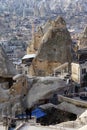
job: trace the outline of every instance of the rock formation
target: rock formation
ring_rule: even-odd
[[[12,77],[16,74],[16,70],[13,65],[9,60],[5,52],[1,46],[0,47],[0,115],[3,108],[3,104],[7,102],[9,102],[10,96],[9,88],[12,86],[13,82],[13,81]],[[6,105],[4,105],[5,107],[6,109]]]
[[[10,62],[5,52],[1,46],[0,47],[0,77],[7,77],[5,78],[10,77],[11,77],[15,75],[16,74],[16,70],[12,63]]]
[[[29,108],[34,106],[35,105],[39,104],[40,102],[40,100],[46,101],[44,100],[48,99],[54,94],[60,91],[61,89],[62,91],[65,87],[65,83],[67,82],[60,79],[57,78],[59,77],[35,77],[37,78],[33,78],[32,85],[30,86],[32,86],[29,90],[27,96],[27,104]]]
[[[71,43],[72,43],[70,35],[66,27],[66,24],[63,18],[62,17],[58,17],[56,20],[52,21],[49,20],[47,24],[43,27],[40,27],[38,32],[35,35],[34,39],[35,39],[33,43],[32,42],[33,50],[34,53],[36,49],[37,54],[36,58],[33,60],[30,70],[30,74],[32,75],[43,76],[47,75],[52,74],[55,67],[57,67],[66,62],[71,62]],[[28,53],[32,53],[29,51],[32,50],[30,45],[30,48],[28,48]]]
[[[80,38],[80,49],[87,48],[87,26],[84,30],[84,31]]]

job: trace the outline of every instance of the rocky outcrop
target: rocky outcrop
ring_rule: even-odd
[[[59,92],[59,91],[64,89],[66,85],[64,84],[67,82],[60,79],[57,78],[59,77],[37,77],[33,79],[32,83],[31,87],[32,86],[28,92],[27,97],[27,104],[29,108],[34,106],[34,105],[42,103],[39,101],[43,100],[41,101],[45,101],[45,99],[50,99],[51,96],[56,93]]]
[[[10,96],[9,94],[9,90],[5,89],[1,87],[0,88],[0,103],[2,103],[6,101],[8,101],[8,100]]]
[[[52,21],[48,21],[48,22],[43,28],[41,27],[39,32],[38,33],[38,34],[33,44],[33,48],[36,48],[37,52],[37,55],[35,59],[33,60],[30,70],[31,75],[43,76],[48,75],[52,73],[53,73],[54,68],[57,67],[66,62],[71,62],[71,43],[72,43],[70,35],[66,27],[66,24],[63,18],[62,17],[58,17],[56,20]],[[39,37],[39,41],[38,43],[37,37]],[[37,45],[37,49],[36,47]]]
[[[22,76],[18,78],[16,75],[16,77],[17,79],[15,84],[9,89],[0,88],[0,98],[1,96],[0,101],[0,113],[1,115],[3,109],[3,114],[6,114],[7,109],[9,114],[11,110],[11,114],[16,113],[17,110],[21,111],[19,113],[23,111],[28,107],[30,108],[31,107],[35,107],[33,106],[38,105],[43,101],[44,103],[46,99],[49,100],[51,96],[52,97],[54,96],[52,95],[64,89],[66,85],[66,81],[64,81],[60,79],[57,78],[59,77],[33,77],[28,79],[28,78],[27,76],[28,82],[26,81],[26,77]],[[20,105],[17,105],[18,104]]]
[[[18,113],[19,113],[23,110],[22,108],[26,107],[26,100],[25,102],[26,98],[26,95],[28,91],[29,87],[29,85],[27,83],[26,76],[24,75],[19,75],[21,74],[14,76],[14,78],[13,78],[16,82],[10,87],[12,88],[6,88],[1,85],[0,88],[0,115],[2,114],[6,115],[7,113],[10,117],[13,113],[13,116]],[[2,119],[1,116],[0,119]]]
[[[5,52],[1,46],[0,47],[0,77],[7,77],[5,78],[10,77],[11,77],[15,75],[16,74],[16,70],[12,63],[10,62]]]
[[[84,30],[84,31],[80,38],[80,49],[87,48],[87,26]]]
[[[5,52],[1,46],[0,47],[0,115],[1,113],[4,105],[5,109],[6,107],[6,102],[7,102],[11,101],[9,100],[11,96],[10,95],[9,87],[10,88],[12,84],[13,83],[12,78],[16,73],[16,70],[13,65],[9,60]]]

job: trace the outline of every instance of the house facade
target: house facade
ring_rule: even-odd
[[[83,82],[84,76],[87,72],[87,61],[81,63],[77,62],[79,63],[72,62],[74,63],[71,63],[71,77],[73,81],[79,84],[82,84]]]

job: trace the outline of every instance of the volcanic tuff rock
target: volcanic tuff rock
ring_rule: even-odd
[[[0,47],[0,77],[11,77],[15,75],[16,73],[16,71],[13,65],[9,60],[5,52],[1,46]]]
[[[16,73],[16,71],[13,65],[9,60],[5,52],[1,46],[0,47],[0,115],[3,108],[3,105],[1,105],[5,103],[5,102],[9,101],[10,97],[9,87],[10,83],[11,81],[12,83],[12,78]],[[6,107],[4,104],[5,108],[6,108]]]
[[[41,29],[43,33],[42,34],[39,32],[40,33],[36,33],[38,34],[35,38],[35,40],[33,44],[35,46],[32,48],[36,48],[37,45],[37,49],[35,49],[39,51],[37,51],[37,55],[36,57],[33,61],[30,69],[31,75],[35,75],[39,76],[48,75],[52,73],[53,73],[54,68],[57,67],[62,64],[66,62],[71,62],[71,43],[72,43],[70,35],[66,27],[66,24],[63,18],[62,17],[58,17],[56,20],[52,21],[48,21],[48,23],[43,27],[41,27]],[[36,40],[39,39],[36,37],[40,37],[40,40]],[[41,34],[41,38],[40,35]]]
[[[84,31],[80,39],[80,48],[82,49],[83,48],[87,48],[87,26],[84,30]]]
[[[27,103],[28,107],[32,107],[36,104],[41,103],[39,101],[41,100],[48,99],[55,93],[57,93],[57,91],[63,90],[65,86],[66,81],[64,81],[60,79],[57,78],[59,77],[51,77],[47,76],[49,77],[35,77],[32,82],[32,86],[29,90],[27,96]]]

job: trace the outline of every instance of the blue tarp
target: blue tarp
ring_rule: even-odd
[[[36,109],[32,111],[32,116],[35,116],[37,119],[42,117],[46,115],[46,113],[41,110],[43,109],[37,108]]]
[[[45,116],[46,114],[47,113],[43,112],[43,110],[39,108],[37,108],[33,110],[31,115],[36,117],[37,119]],[[27,115],[25,114],[20,114],[15,117],[19,118],[27,118]]]

